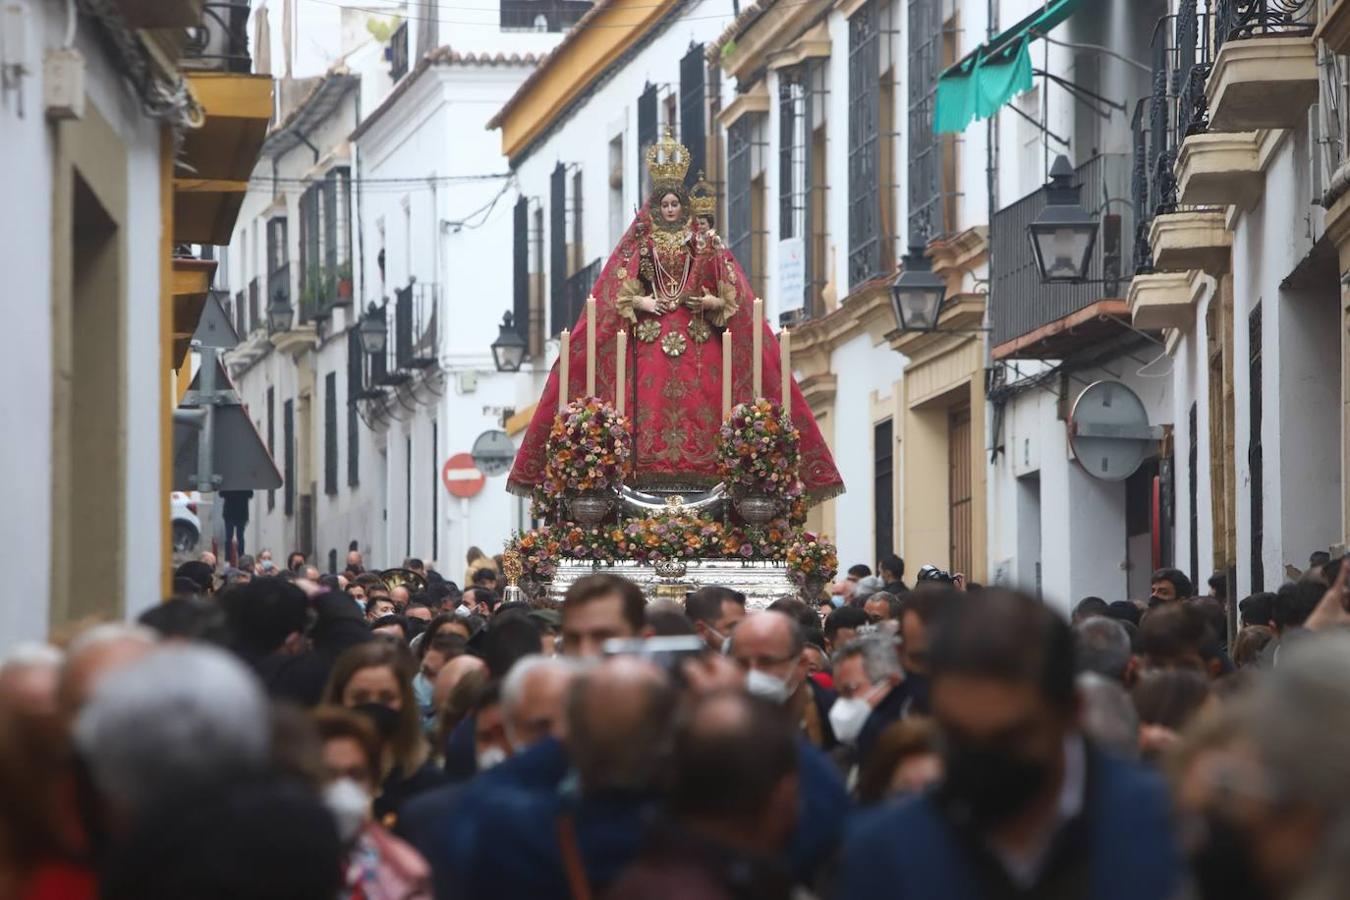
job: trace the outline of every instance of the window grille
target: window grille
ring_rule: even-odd
[[[705,106],[705,73],[704,44],[691,44],[680,64],[680,127],[681,142],[689,149],[691,158],[690,178],[697,178],[700,172],[707,172],[707,144]]]
[[[882,273],[882,236],[880,225],[881,204],[880,141],[879,134],[880,86],[878,77],[881,39],[878,24],[878,0],[870,0],[849,18],[849,120],[848,124],[849,198],[849,253],[848,284],[856,286]]]
[[[754,130],[753,115],[744,115],[732,123],[727,133],[728,185],[728,216],[727,231],[729,249],[753,281],[757,270],[752,255],[752,211],[751,207],[753,168],[752,162]]]
[[[945,219],[942,185],[943,165],[943,141],[933,128],[933,117],[944,42],[947,36],[941,0],[909,0],[908,30],[909,40],[908,124],[909,204],[908,232],[911,243],[922,245],[946,233],[950,224]]]
[[[827,70],[823,60],[810,60],[794,68],[781,71],[779,89],[779,240],[797,237],[803,238],[805,260],[803,316],[809,317],[820,313],[819,294],[826,276],[825,249],[827,244],[825,146],[823,138],[828,92],[826,85]]]

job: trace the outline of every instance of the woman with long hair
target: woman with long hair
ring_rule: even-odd
[[[323,695],[323,703],[341,706],[363,714],[371,721],[380,737],[382,750],[380,791],[373,804],[376,818],[389,825],[403,801],[416,794],[443,783],[443,774],[430,762],[429,751],[412,685],[417,666],[410,651],[403,645],[388,641],[378,640],[352,647],[342,653],[335,663]]]

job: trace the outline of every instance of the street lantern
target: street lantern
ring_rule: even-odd
[[[376,356],[385,352],[387,341],[387,325],[384,310],[376,307],[375,303],[371,302],[366,313],[362,318],[358,327],[358,333],[362,348],[367,355]]]
[[[902,262],[902,271],[890,287],[893,310],[898,326],[902,332],[926,332],[935,330],[946,293],[946,282],[932,271],[931,264],[922,247],[911,245]]]
[[[1052,165],[1050,182],[1045,187],[1046,205],[1028,229],[1035,258],[1042,281],[1048,283],[1085,282],[1099,224],[1079,203],[1080,185],[1074,184],[1074,170],[1067,157],[1060,154]]]
[[[272,299],[266,310],[269,332],[274,333],[281,333],[290,329],[292,321],[293,308],[283,291],[279,290],[272,293]]]
[[[508,311],[504,314],[498,337],[490,346],[498,372],[515,372],[519,371],[527,351],[527,341],[515,330],[513,313]]]

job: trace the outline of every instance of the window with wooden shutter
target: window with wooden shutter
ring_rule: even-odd
[[[1264,469],[1262,435],[1263,409],[1262,310],[1259,304],[1249,315],[1249,388],[1250,406],[1248,448],[1250,516],[1250,564],[1251,580],[1250,593],[1264,591],[1263,535],[1264,525],[1264,506],[1263,483]]]
[[[658,140],[658,102],[656,85],[648,83],[637,101],[637,150],[639,171],[640,203],[645,202],[651,193],[652,186],[646,166],[646,150]]]
[[[680,140],[690,151],[691,163],[689,173],[691,179],[697,178],[700,173],[707,173],[707,146],[704,44],[692,43],[680,64]]]
[[[516,333],[529,343],[531,334],[530,305],[529,237],[528,230],[529,213],[527,197],[521,196],[516,202],[513,213],[513,317]],[[532,343],[529,349],[533,350]]]
[[[325,377],[324,447],[324,478],[325,494],[336,495],[338,491],[338,467],[337,402],[336,372],[330,372]]]
[[[894,552],[894,438],[893,421],[889,419],[874,425],[874,560],[879,560]]]
[[[348,330],[347,415],[347,483],[349,487],[359,486],[359,446],[360,442],[358,401],[363,393],[363,351],[357,327]]]
[[[549,270],[550,298],[551,302],[550,319],[551,334],[556,335],[573,323],[568,315],[567,302],[567,281],[570,274],[566,224],[566,169],[560,161],[555,167],[550,179],[549,226],[550,259]]]
[[[878,20],[879,0],[869,0],[849,18],[848,181],[849,229],[848,285],[858,285],[882,273],[882,230],[880,226],[880,95],[878,78],[881,38]]]
[[[275,391],[274,387],[268,387],[266,394],[266,440],[269,456],[275,461],[276,448],[275,443]],[[275,490],[267,490],[267,508],[269,512],[274,510],[276,505]]]
[[[292,516],[295,511],[296,488],[295,483],[296,469],[294,422],[294,400],[286,400],[283,404],[283,493],[283,511],[286,516]]]

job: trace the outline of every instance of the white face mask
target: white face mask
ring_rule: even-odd
[[[342,777],[324,787],[322,799],[329,812],[333,815],[341,842],[345,845],[354,841],[364,825],[369,814],[371,798],[364,788],[356,781],[348,777]]]
[[[837,698],[831,707],[828,717],[836,739],[845,744],[854,744],[871,712],[871,707],[867,700],[859,697],[847,699]]]
[[[786,681],[779,677],[757,669],[750,669],[746,677],[746,689],[750,694],[761,697],[778,704],[785,703],[792,693]]]
[[[499,764],[508,758],[507,752],[499,746],[494,745],[485,749],[477,755],[477,772],[483,772]]]

